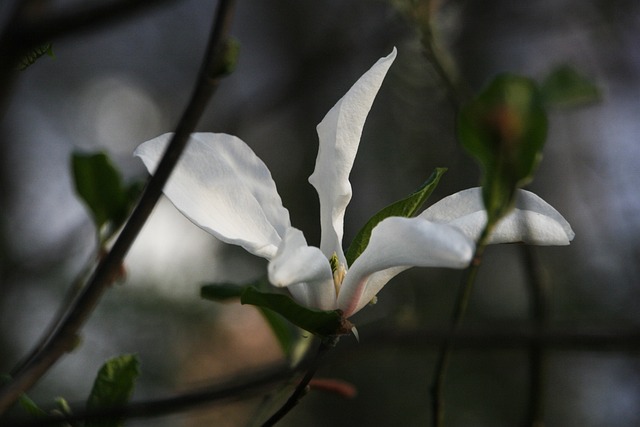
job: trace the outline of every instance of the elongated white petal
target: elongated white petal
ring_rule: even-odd
[[[285,232],[290,226],[289,213],[283,206],[270,172],[265,165],[243,141],[228,134],[194,133],[164,189],[164,193],[181,212],[197,225],[225,242],[241,246],[251,253],[269,259],[274,256]],[[166,134],[139,145],[134,154],[141,158],[150,173],[154,172],[172,134]]]
[[[517,190],[515,209],[500,221],[490,237],[489,243],[501,243],[520,242],[539,245],[568,245],[575,235],[570,225],[560,213],[538,196],[526,190]],[[471,188],[454,194],[443,199],[428,208],[418,216],[435,222],[446,223],[456,227],[476,241],[486,224],[487,218],[482,199],[481,188]]]
[[[373,230],[368,246],[348,271],[338,297],[338,306],[347,317],[358,311],[372,299],[393,276],[412,266],[432,267],[465,268],[469,263],[474,251],[474,242],[453,226],[435,223],[419,218],[390,217],[379,223]]]
[[[292,227],[287,232],[275,256],[270,262],[268,266],[269,281],[274,285],[280,287],[288,287],[293,297],[300,303],[308,307],[326,310],[335,309],[336,295],[331,268],[328,260],[319,248],[307,246],[307,243],[301,231]]]
[[[309,180],[318,192],[321,211],[321,249],[328,258],[335,252],[341,262],[345,263],[342,247],[344,216],[345,210],[352,196],[351,186],[348,179],[358,147],[365,121],[377,93],[388,70],[397,55],[395,47],[391,54],[377,61],[370,70],[364,74],[327,114],[317,128],[319,139],[319,150],[314,171]]]

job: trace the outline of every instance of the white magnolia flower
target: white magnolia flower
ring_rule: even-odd
[[[270,172],[265,165],[241,139],[227,134],[193,133],[185,151],[164,190],[165,194],[181,212],[197,225],[224,242],[241,246],[249,252],[269,260],[268,273],[270,282],[277,287],[287,287],[294,299],[307,307],[326,310],[340,309],[347,318],[368,304],[389,280],[402,271],[413,266],[463,268],[467,266],[474,252],[474,239],[486,220],[477,189],[463,191],[441,201],[414,218],[391,217],[382,221],[373,229],[368,246],[351,266],[347,266],[342,246],[344,214],[352,194],[349,176],[359,144],[364,122],[384,78],[396,55],[395,48],[390,55],[381,59],[355,83],[347,93],[328,113],[318,126],[319,148],[315,169],[309,180],[316,189],[320,199],[321,237],[320,248],[309,246],[301,231],[291,226],[288,211],[283,206]],[[532,193],[522,192],[525,201],[536,200],[503,221],[495,234],[495,242],[522,241],[545,244],[567,244],[572,237],[570,226],[556,211]],[[144,163],[150,172],[154,171],[171,136],[166,134],[139,145],[135,153]]]

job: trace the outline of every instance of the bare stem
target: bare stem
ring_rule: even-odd
[[[546,380],[547,362],[544,346],[539,342],[533,342],[529,348],[530,370],[529,411],[528,424],[534,427],[544,427],[544,403]],[[535,331],[540,332],[544,331],[548,322],[548,308],[549,292],[548,285],[541,276],[533,248],[523,244],[522,249],[523,263],[527,272],[527,284],[530,292],[531,310]]]
[[[115,278],[125,256],[160,197],[165,184],[187,143],[190,134],[195,128],[205,108],[219,83],[218,71],[223,60],[225,44],[233,12],[234,0],[220,0],[215,13],[213,26],[208,46],[198,79],[191,98],[177,126],[173,136],[154,175],[149,181],[139,202],[111,250],[100,262],[85,287],[51,336],[45,338],[45,343],[36,354],[12,372],[12,381],[0,389],[0,413],[4,412],[18,399],[21,394],[35,384],[48,369],[65,353],[72,349],[77,339],[77,334],[94,309],[103,293]]]
[[[329,350],[335,346],[335,342],[329,343],[323,340],[311,365],[306,372],[304,376],[298,384],[292,394],[282,407],[271,416],[261,427],[270,427],[274,425],[290,412],[300,401],[308,391],[308,386],[315,374],[322,358]]]
[[[485,247],[492,228],[492,224],[487,224],[478,241],[475,252],[470,265],[465,272],[455,305],[451,321],[451,332],[446,339],[440,350],[436,364],[435,371],[435,379],[432,388],[432,405],[433,425],[436,427],[442,427],[444,424],[445,402],[444,393],[446,377],[454,348],[455,335],[459,331],[464,319],[472,291],[481,263]]]

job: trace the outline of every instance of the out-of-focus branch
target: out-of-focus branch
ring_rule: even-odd
[[[134,15],[142,11],[174,0],[116,0],[96,4],[92,4],[80,2],[71,8],[62,8],[58,10],[50,10],[40,1],[24,0],[17,3],[0,35],[0,93],[6,99],[8,91],[21,59],[30,51],[54,39],[73,35],[80,31],[94,30],[99,26],[112,23],[120,19]]]
[[[402,329],[378,330],[372,333],[360,331],[361,340],[355,350],[370,351],[377,348],[430,348],[442,345],[455,336],[454,346],[456,350],[473,349],[493,350],[518,349],[528,350],[534,344],[548,350],[562,351],[607,352],[636,352],[640,350],[640,328],[585,327],[584,325],[548,326],[543,329],[533,326],[516,327],[508,325],[493,324],[485,327],[462,328],[453,333],[450,328],[430,329]],[[341,346],[336,352],[351,350]]]
[[[248,373],[242,377],[185,392],[171,397],[135,402],[116,408],[107,408],[97,411],[82,411],[84,404],[72,405],[73,415],[28,421],[14,420],[8,424],[17,427],[31,427],[53,425],[62,421],[96,420],[108,417],[125,419],[132,418],[147,418],[173,414],[214,403],[228,402],[261,394],[276,383],[288,379],[305,368],[312,369],[313,360],[302,364],[294,371],[287,365],[278,365]],[[492,350],[496,351],[518,349],[526,350],[533,344],[558,351],[613,352],[640,350],[640,329],[615,329],[600,327],[579,327],[553,328],[542,330],[535,327],[519,327],[495,325],[485,328],[462,328],[455,333],[455,346],[457,350],[473,349]],[[361,331],[361,340],[358,344],[338,346],[334,351],[338,357],[354,353],[370,355],[372,351],[378,351],[390,348],[414,348],[427,349],[440,346],[451,337],[451,329],[399,329],[393,328],[386,330],[374,329]]]
[[[432,397],[432,403],[433,423],[434,427],[440,427],[444,425],[444,390],[446,377],[451,358],[454,350],[454,342],[457,338],[456,333],[462,326],[475,281],[477,277],[486,245],[493,227],[493,223],[488,223],[485,227],[477,242],[475,251],[470,265],[465,271],[455,304],[451,320],[451,331],[447,338],[443,343],[436,362],[435,371],[435,378],[431,389]]]
[[[59,426],[61,422],[88,421],[94,421],[112,419],[150,418],[177,413],[214,403],[229,402],[259,395],[272,388],[277,383],[289,378],[294,372],[288,364],[280,364],[244,374],[243,376],[209,386],[183,392],[171,397],[135,402],[122,406],[93,410],[82,409],[85,404],[72,405],[72,414],[64,415],[60,414],[28,421],[18,419],[12,420],[7,424],[16,427],[32,427]]]
[[[535,257],[534,248],[527,245],[522,245],[523,264],[527,273],[527,284],[530,295],[530,302],[532,318],[536,331],[543,331],[548,322],[549,312],[549,284],[541,277],[540,266]],[[545,346],[538,342],[533,342],[530,348],[529,373],[530,382],[529,393],[529,409],[528,424],[534,427],[544,427],[544,401],[546,384],[547,362]]]
[[[101,260],[83,290],[67,312],[51,337],[45,337],[45,342],[37,347],[42,349],[12,372],[12,381],[0,390],[0,414],[15,402],[24,391],[28,389],[66,352],[72,349],[77,339],[77,334],[95,307],[103,293],[117,275],[125,256],[160,197],[165,184],[186,145],[189,138],[219,83],[220,70],[224,69],[226,41],[233,13],[234,0],[220,0],[216,10],[213,26],[208,46],[198,79],[191,98],[177,126],[172,139],[155,173],[148,183],[140,200],[109,253]]]

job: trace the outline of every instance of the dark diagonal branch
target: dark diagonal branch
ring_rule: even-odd
[[[234,0],[220,0],[218,5],[206,54],[191,98],[177,126],[171,141],[155,173],[148,183],[139,202],[111,250],[98,265],[83,290],[68,311],[51,337],[45,339],[44,344],[37,346],[42,349],[12,372],[12,381],[0,390],[0,414],[15,402],[24,391],[28,389],[66,352],[72,349],[77,339],[77,334],[95,307],[103,293],[117,275],[124,258],[161,195],[165,184],[187,143],[190,134],[195,128],[219,82],[219,70],[224,69],[226,40],[233,12]]]
[[[290,397],[286,401],[283,406],[278,409],[261,427],[272,427],[289,413],[297,405],[307,392],[309,384],[315,375],[321,361],[326,353],[331,349],[335,347],[336,342],[327,342],[323,340],[320,345],[315,357],[311,362],[310,366]]]

